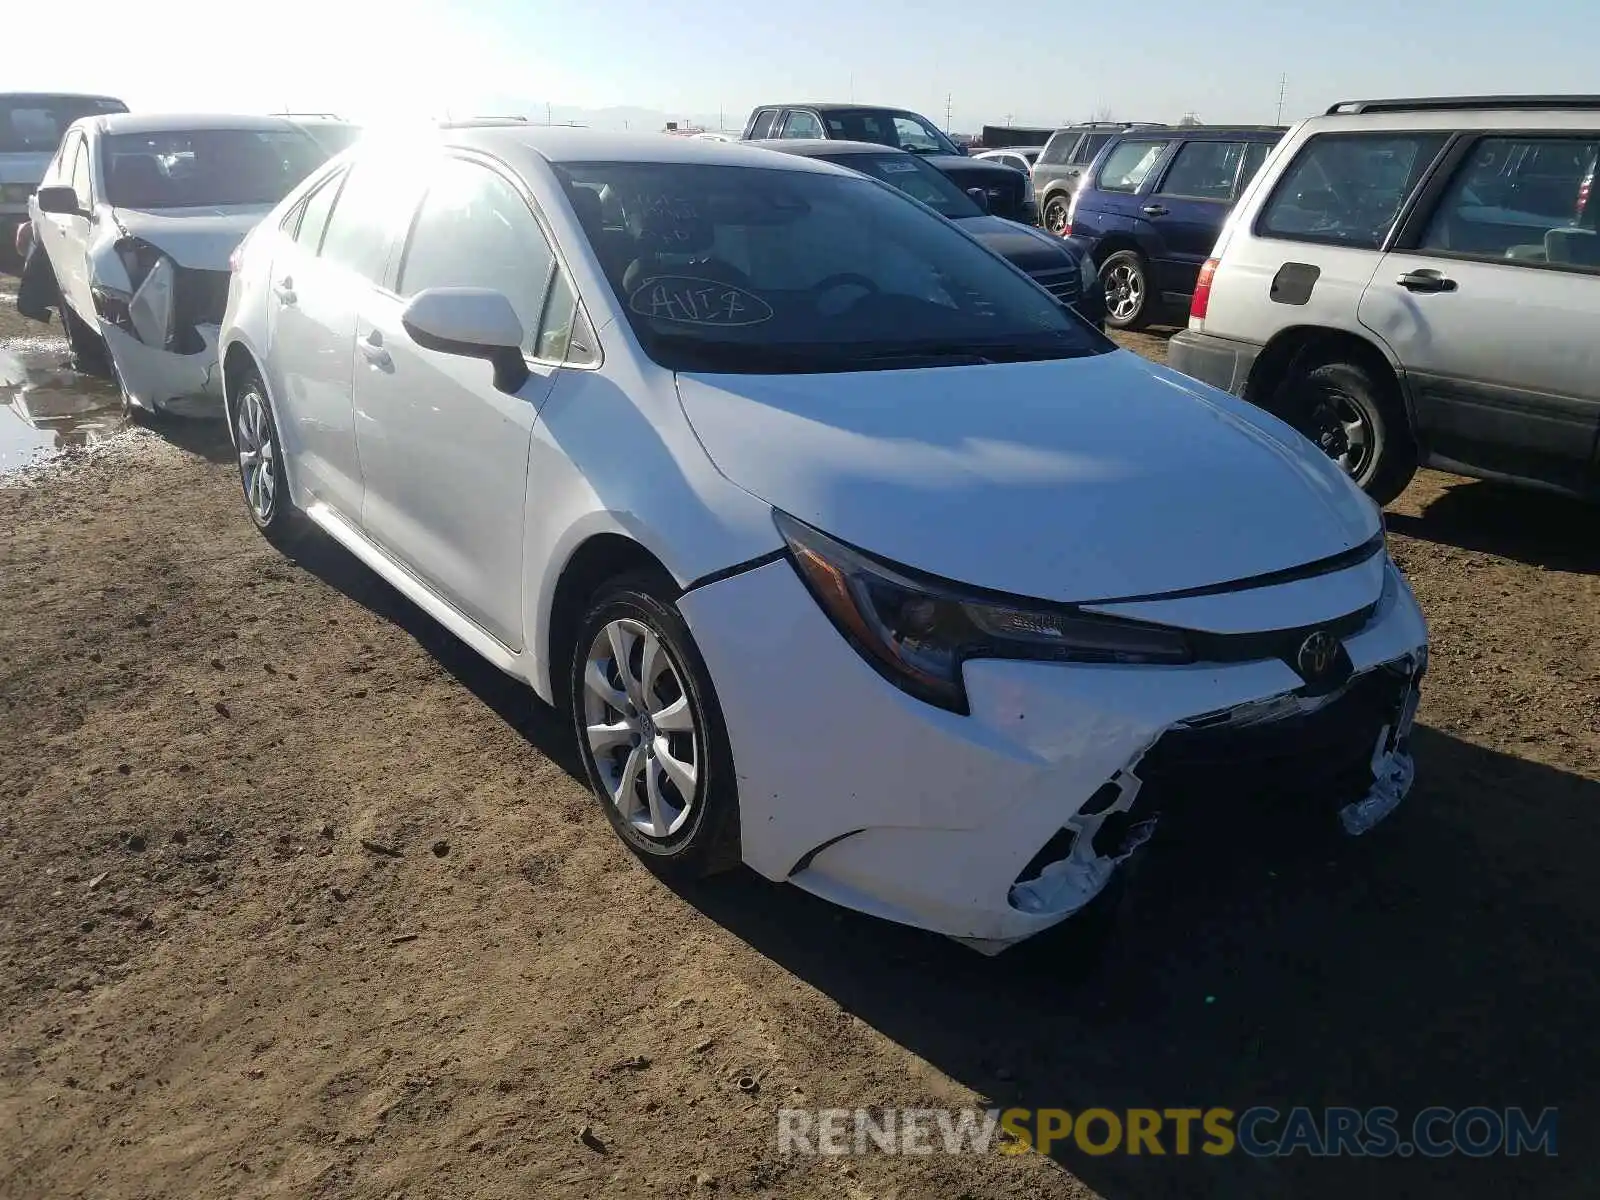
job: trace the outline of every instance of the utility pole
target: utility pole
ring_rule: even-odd
[[[1275,124],[1282,125],[1287,83],[1287,74],[1285,73],[1280,76],[1280,85],[1277,104],[1277,108]]]
[[[849,77],[849,98],[852,104],[855,102],[854,83],[854,75],[852,71]]]
[[[547,112],[547,122],[546,120],[547,127],[553,125],[552,114],[552,106],[550,102],[547,102],[546,106]]]
[[[945,131],[948,135],[950,131],[953,94],[947,93],[947,97],[945,117]]]

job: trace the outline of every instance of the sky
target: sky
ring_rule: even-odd
[[[1009,19],[986,20],[997,9],[968,0],[816,0],[789,6],[710,0],[673,4],[652,0],[479,0],[459,7],[444,0],[272,0],[247,20],[244,6],[192,0],[73,0],[71,53],[7,56],[6,89],[89,91],[117,95],[138,111],[331,111],[369,124],[446,115],[521,115],[635,127],[662,114],[737,129],[760,102],[853,100],[911,108],[958,133],[989,123],[1050,126],[1097,116],[1175,122],[1191,111],[1206,122],[1272,123],[1277,116],[1281,78],[1288,77],[1282,113],[1286,123],[1352,97],[1599,91],[1600,4],[1593,0],[1341,0],[1314,7],[1266,6],[1259,0],[1211,0],[1136,9],[1124,4],[1018,4]],[[647,111],[632,114],[600,111],[627,106]],[[1118,12],[1138,14],[1119,29]]]

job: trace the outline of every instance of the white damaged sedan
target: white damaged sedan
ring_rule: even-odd
[[[82,118],[69,127],[29,208],[33,232],[54,278],[57,306],[79,363],[105,368],[119,385],[125,405],[151,412],[197,400],[200,412],[217,412],[221,393],[216,336],[227,294],[230,255],[244,236],[287,192],[329,156],[316,142],[286,119],[245,116],[157,116],[114,114]]]
[[[451,128],[421,144],[367,144],[309,178],[241,247],[221,336],[228,411],[250,518],[273,539],[309,518],[490,661],[568,712],[597,801],[621,839],[656,869],[700,875],[739,863],[850,907],[997,951],[1082,911],[1166,816],[1239,801],[1309,810],[1349,834],[1363,834],[1398,805],[1414,778],[1408,741],[1428,651],[1421,611],[1386,549],[1380,512],[1314,445],[1263,411],[1116,348],[1018,270],[890,186],[825,163],[711,141],[504,126]]]

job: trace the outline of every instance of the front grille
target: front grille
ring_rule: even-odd
[[[208,324],[220,324],[225,311],[231,275],[228,271],[203,270],[180,267],[176,270],[175,297],[175,323],[181,325]]]
[[[169,349],[178,353],[191,354],[201,352],[206,346],[196,327],[200,325],[219,325],[224,315],[231,277],[230,272],[177,267],[175,271],[174,298],[174,316]]]
[[[1143,783],[1131,814],[1138,819],[1159,815],[1162,831],[1235,830],[1240,826],[1281,817],[1308,817],[1331,822],[1339,807],[1365,797],[1373,785],[1372,762],[1382,730],[1395,731],[1414,681],[1405,663],[1396,663],[1373,669],[1356,678],[1345,692],[1314,710],[1258,723],[1230,726],[1225,723],[1175,727],[1162,736],[1132,770]]]
[[[1037,272],[1032,275],[1033,279],[1060,302],[1068,304],[1075,303],[1079,297],[1079,272],[1073,268],[1063,268]]]

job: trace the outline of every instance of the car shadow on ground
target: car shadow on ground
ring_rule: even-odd
[[[140,424],[182,450],[215,463],[231,463],[234,459],[235,453],[225,421],[215,417],[180,416],[163,413],[141,416]]]
[[[1365,1186],[1383,1195],[1591,1195],[1584,1148],[1596,1124],[1592,1082],[1599,1073],[1600,894],[1587,883],[1588,865],[1600,859],[1600,783],[1419,728],[1414,739],[1420,782],[1392,819],[1366,838],[1287,843],[1244,828],[1213,830],[1202,843],[1151,844],[1135,862],[1115,922],[1104,935],[1068,924],[990,959],[941,937],[859,916],[744,871],[675,888],[689,903],[873,1028],[999,1107],[1084,1109],[1393,1106],[1401,1128],[1427,1106],[1558,1109],[1558,1157],[1333,1158],[1176,1155],[1157,1156],[1089,1155],[1068,1142],[1051,1156],[1109,1200],[1131,1197],[1339,1197]],[[310,532],[293,551],[298,564],[405,632],[540,752],[581,780],[581,768],[567,721],[480,658],[331,540]]]
[[[1102,943],[1067,924],[991,960],[932,935],[871,921],[749,876],[705,882],[684,893],[704,912],[892,1040],[1002,1107],[1104,1109],[1390,1106],[1401,1112],[1400,1129],[1427,1106],[1557,1108],[1561,1157],[1359,1159],[1177,1156],[1144,1157],[1090,1155],[1069,1143],[1052,1156],[1107,1199],[1164,1196],[1340,1197],[1367,1185],[1386,1195],[1587,1194],[1583,1133],[1594,1128],[1593,1090],[1600,1054],[1593,1027],[1600,993],[1592,967],[1600,941],[1600,910],[1581,868],[1600,848],[1600,783],[1479,748],[1425,727],[1416,735],[1419,787],[1391,821],[1364,839],[1296,849],[1221,829],[1204,844],[1154,845],[1133,874],[1111,935]]]
[[[1595,506],[1553,494],[1486,481],[1465,481],[1448,486],[1423,507],[1419,516],[1390,512],[1386,516],[1388,530],[1430,542],[1489,553],[1544,568],[1590,574],[1600,573],[1600,512]]]

